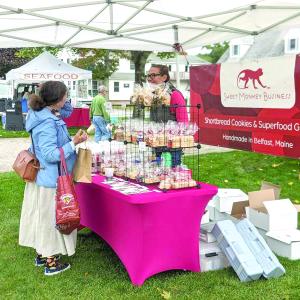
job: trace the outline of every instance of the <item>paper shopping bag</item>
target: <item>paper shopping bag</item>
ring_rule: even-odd
[[[87,132],[90,136],[91,135],[95,134],[95,127],[93,123],[92,123],[87,130]]]
[[[91,183],[91,173],[92,155],[91,150],[87,149],[79,148],[77,156],[77,159],[74,167],[73,174],[74,181],[79,182]]]

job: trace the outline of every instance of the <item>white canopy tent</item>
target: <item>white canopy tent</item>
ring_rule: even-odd
[[[103,48],[112,49],[168,51],[174,50],[174,43],[179,43],[186,49],[229,39],[245,35],[255,35],[279,26],[292,26],[300,24],[300,0],[280,1],[264,0],[256,2],[252,0],[232,0],[222,1],[212,0],[208,1],[190,0],[90,0],[45,0],[38,2],[34,0],[1,0],[0,7],[0,47],[62,46],[67,47]]]
[[[300,24],[300,0],[290,0],[286,1],[266,0],[259,1],[249,0],[228,0],[224,1],[214,0],[207,1],[191,0],[53,0],[45,0],[38,2],[34,0],[1,0],[0,7],[0,48],[11,47],[32,47],[41,46],[99,48],[129,50],[170,51],[193,48],[247,35],[256,35],[276,27],[285,26],[294,26]]]
[[[35,81],[57,80],[68,81],[83,80],[88,79],[92,79],[92,72],[87,70],[81,69],[65,63],[48,52],[44,52],[26,64],[18,68],[10,70],[6,75],[6,80]]]
[[[76,102],[82,98],[86,98],[88,94],[88,80],[92,78],[92,71],[81,69],[65,63],[48,52],[44,52],[26,64],[18,68],[10,70],[6,75],[6,79],[10,82],[11,90],[11,97],[13,94],[13,90],[16,89],[18,84],[23,83],[36,83],[45,81],[50,80],[64,81],[68,87],[69,86],[73,105],[77,103]],[[75,85],[76,89],[73,91],[73,85],[71,86],[67,83],[71,83],[74,81],[78,81],[80,80],[84,80],[83,84],[79,85],[77,84]]]

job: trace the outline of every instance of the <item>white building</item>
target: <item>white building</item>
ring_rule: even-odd
[[[126,59],[119,59],[119,66],[118,70],[111,75],[109,79],[109,100],[115,103],[128,103],[133,92],[134,87],[135,75],[135,69],[134,65],[130,60]]]
[[[223,55],[219,60],[218,63],[229,62],[235,62],[266,57],[271,57],[295,54],[300,52],[300,28],[293,28],[277,31],[273,30],[256,36],[252,36],[234,39],[230,41],[229,48]]]
[[[69,81],[65,82],[69,90],[70,95],[71,99],[81,99],[85,101],[90,102],[95,95],[97,94],[98,86],[100,85],[100,81],[88,80],[81,80],[79,81]],[[60,53],[59,51],[58,58],[60,59],[64,62],[70,64],[71,64],[72,60],[76,59],[77,57],[73,52],[68,49],[64,48]]]

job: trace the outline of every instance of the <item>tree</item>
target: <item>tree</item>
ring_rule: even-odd
[[[17,48],[0,48],[0,77],[4,78],[5,74],[12,69],[17,68],[27,63],[29,59],[24,58],[20,58],[16,56],[16,52],[17,53],[19,49]]]
[[[93,71],[93,79],[98,80],[106,81],[114,72],[118,70],[119,62],[119,58],[129,58],[128,52],[124,51],[110,50],[104,49],[74,48],[73,52],[79,56],[78,58],[72,61],[72,65],[85,69]]]
[[[219,59],[225,52],[228,48],[229,46],[229,42],[226,42],[222,43],[218,43],[211,45],[207,45],[202,48],[206,49],[211,51],[207,54],[198,54],[199,57],[212,63],[216,63]]]
[[[148,51],[130,51],[130,58],[133,63],[134,63],[135,67],[135,83],[141,84],[144,80],[145,82],[145,65],[149,56],[152,53]]]
[[[156,55],[160,58],[163,59],[175,58],[176,53],[174,52],[160,52]]]
[[[31,48],[24,48],[18,49],[17,53],[16,51],[16,56],[20,58],[27,59],[28,61],[31,60],[36,57],[42,53],[46,51],[54,55],[55,56],[61,51],[62,51],[63,48],[48,47],[33,47]]]

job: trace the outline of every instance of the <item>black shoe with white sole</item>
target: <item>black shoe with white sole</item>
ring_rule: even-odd
[[[54,260],[50,263],[47,262],[46,265],[44,273],[47,277],[48,276],[56,275],[67,270],[71,268],[71,265],[67,263],[61,263],[58,261]]]

